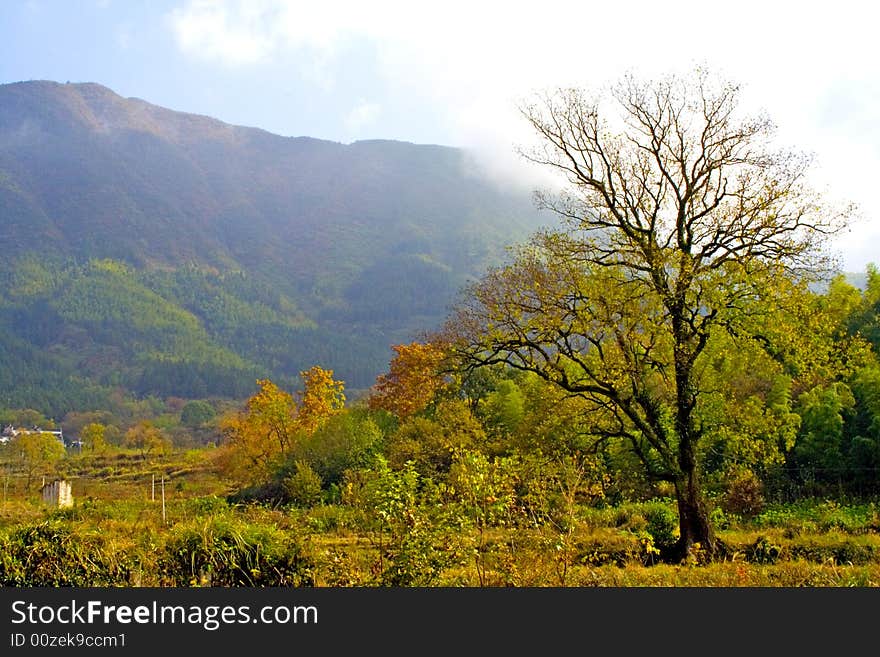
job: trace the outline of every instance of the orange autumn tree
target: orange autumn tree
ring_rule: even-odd
[[[243,410],[228,416],[221,421],[221,428],[226,444],[221,466],[228,475],[241,483],[266,481],[299,441],[315,432],[328,418],[342,410],[345,402],[344,383],[333,379],[333,371],[316,366],[300,373],[304,388],[294,396],[267,379],[257,380],[260,390],[249,398]]]
[[[407,345],[396,345],[392,347],[396,355],[390,363],[389,372],[379,376],[368,400],[369,408],[376,410],[380,409],[391,413],[402,420],[412,416],[425,409],[444,384],[440,368],[445,355],[443,350],[435,344],[414,342]]]

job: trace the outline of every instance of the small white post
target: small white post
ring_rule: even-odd
[[[155,502],[155,474],[151,474],[151,501]]]
[[[161,480],[161,488],[162,510],[162,516],[163,524],[167,523],[166,522],[166,515],[165,498],[164,475],[163,473]]]

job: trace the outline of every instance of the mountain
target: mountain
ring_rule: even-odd
[[[146,396],[245,396],[262,375],[293,384],[299,372],[315,364],[330,368],[350,389],[367,388],[387,366],[391,345],[412,339],[440,323],[454,294],[467,281],[504,257],[505,248],[548,221],[534,207],[527,189],[501,187],[481,174],[465,151],[448,147],[377,140],[344,144],[304,137],[284,137],[123,97],[100,85],[36,81],[0,85],[0,392],[0,407],[35,407],[58,415],[74,407],[93,408],[120,391]]]

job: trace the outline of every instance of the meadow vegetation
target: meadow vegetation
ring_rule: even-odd
[[[712,517],[724,553],[711,556],[695,549],[685,561],[667,562],[661,552],[678,538],[677,506],[667,490],[614,465],[614,455],[586,456],[561,444],[530,445],[525,436],[498,433],[499,400],[489,396],[476,412],[445,399],[436,406],[447,415],[426,417],[426,408],[406,422],[365,404],[329,411],[328,419],[308,435],[298,430],[291,450],[277,453],[248,479],[239,466],[234,434],[221,435],[218,430],[248,420],[247,407],[213,420],[216,442],[194,447],[173,446],[146,452],[123,442],[102,444],[99,454],[86,446],[46,465],[31,481],[14,453],[14,442],[2,447],[3,499],[0,509],[0,586],[616,586],[880,586],[880,498],[830,486],[819,496],[817,485],[750,476],[717,477],[711,491]],[[74,506],[54,509],[39,499],[40,482],[62,476],[73,485]],[[520,415],[508,406],[508,420]]]

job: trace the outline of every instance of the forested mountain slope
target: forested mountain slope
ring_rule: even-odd
[[[52,413],[95,406],[115,389],[145,395],[196,397],[215,395],[241,397],[252,391],[258,375],[294,382],[299,371],[316,363],[333,370],[352,389],[368,387],[387,364],[391,346],[437,325],[456,290],[504,256],[504,248],[552,219],[536,212],[527,189],[502,187],[482,175],[462,149],[388,141],[368,141],[343,144],[304,137],[284,137],[122,97],[99,85],[37,81],[0,85],[0,406],[35,406]]]

